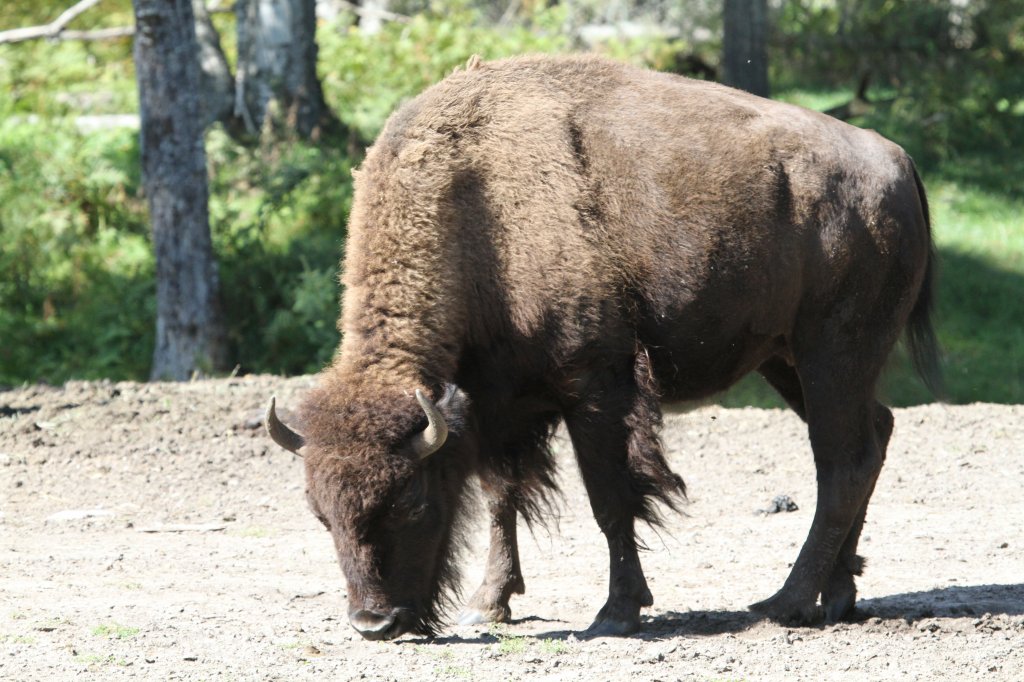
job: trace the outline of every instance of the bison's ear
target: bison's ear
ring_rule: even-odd
[[[436,405],[443,415],[450,434],[459,435],[464,433],[469,411],[470,401],[467,395],[455,385],[450,383],[444,385],[444,390],[441,398]]]

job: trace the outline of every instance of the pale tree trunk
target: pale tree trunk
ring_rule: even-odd
[[[316,70],[317,58],[315,0],[239,0],[236,4],[238,42],[235,112],[253,135],[259,134],[269,123],[272,128],[295,133],[304,138],[316,138],[323,127],[334,124],[334,119],[325,103]]]
[[[156,340],[151,378],[185,380],[196,373],[222,369],[226,346],[219,302],[219,285],[208,223],[208,192],[199,98],[200,70],[191,0],[132,0],[136,19],[135,60],[139,91],[143,182],[149,202],[156,262],[157,308]]]
[[[192,0],[200,69],[200,106],[203,129],[217,121],[221,121],[230,126],[234,111],[234,79],[222,48],[219,35],[212,23],[204,0]]]
[[[362,10],[360,13],[358,23],[360,32],[366,35],[374,35],[380,32],[384,22],[385,15],[388,11],[389,0],[362,0],[362,2],[358,3]]]
[[[767,98],[770,94],[767,64],[766,46],[767,26],[767,0],[724,0],[723,9],[724,28],[723,43],[723,75],[724,83]]]

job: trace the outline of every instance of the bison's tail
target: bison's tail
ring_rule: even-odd
[[[935,284],[935,269],[937,256],[931,233],[929,209],[924,186],[915,167],[913,173],[926,226],[929,245],[929,254],[923,281],[918,297],[910,313],[907,330],[907,342],[914,367],[925,384],[935,397],[941,400],[946,399],[945,387],[941,367],[941,353],[931,321],[934,304]]]

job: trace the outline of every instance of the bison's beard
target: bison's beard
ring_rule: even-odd
[[[417,605],[415,624],[411,631],[417,634],[428,637],[436,637],[449,619],[448,616],[461,605],[462,597],[461,591],[462,575],[460,569],[461,559],[468,549],[470,533],[468,520],[472,515],[471,510],[479,508],[478,497],[474,489],[467,486],[454,501],[456,507],[450,524],[443,538],[435,564],[435,574],[429,596],[425,603]]]

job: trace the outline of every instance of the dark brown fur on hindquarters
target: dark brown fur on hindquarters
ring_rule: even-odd
[[[639,626],[638,610],[652,600],[636,552],[635,522],[656,520],[656,501],[672,506],[685,490],[658,445],[659,401],[703,399],[758,369],[807,422],[819,482],[816,509],[808,537],[783,588],[759,608],[776,620],[818,617],[820,597],[827,611],[844,615],[855,595],[851,560],[886,449],[885,412],[874,400],[874,386],[891,348],[905,328],[915,366],[938,386],[938,351],[930,324],[933,259],[925,193],[908,155],[881,137],[814,112],[711,84],[642,70],[598,58],[536,56],[488,63],[454,74],[395,111],[357,173],[346,248],[341,349],[302,405],[309,505],[330,529],[347,584],[351,622],[372,640],[437,630],[452,590],[470,480],[479,475],[498,496],[490,508],[543,520],[556,479],[548,443],[558,420],[566,420],[596,518],[610,543],[609,598],[595,623],[595,632],[625,633]],[[516,576],[507,572],[481,603],[503,614]],[[498,533],[495,566],[511,555],[514,539]]]

